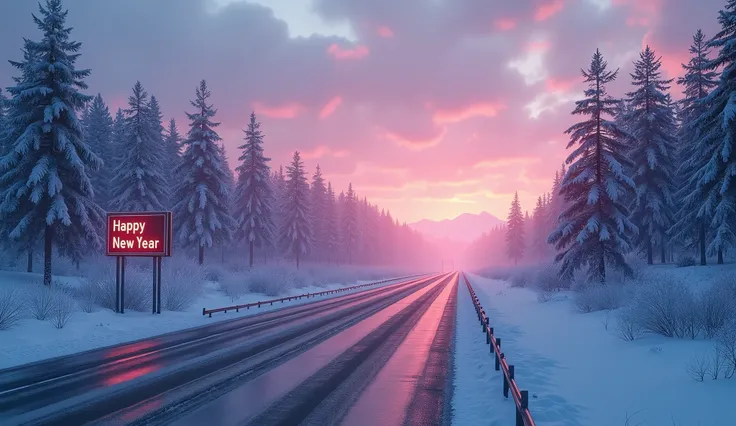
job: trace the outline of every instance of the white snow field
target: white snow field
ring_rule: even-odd
[[[125,314],[116,314],[110,309],[86,301],[84,295],[89,278],[55,276],[51,296],[43,297],[43,287],[40,274],[8,271],[0,271],[0,326],[10,305],[23,306],[18,318],[0,327],[0,369],[54,357],[121,343],[254,314],[272,309],[311,302],[311,298],[263,306],[259,309],[242,310],[238,313],[231,311],[213,314],[211,318],[202,315],[202,308],[215,308],[321,291],[412,274],[401,271],[359,269],[349,273],[345,268],[315,268],[296,274],[289,265],[268,268],[250,276],[245,272],[224,273],[220,280],[224,284],[199,277],[189,268],[193,276],[179,294],[186,292],[185,296],[169,299],[171,305],[179,305],[176,311],[167,309],[167,290],[166,273],[162,278],[162,312],[159,316],[150,313],[151,271],[139,270],[140,282],[131,281],[126,298],[140,299],[142,308],[138,310],[126,309]],[[249,291],[249,287],[264,288],[271,294]],[[351,276],[363,273],[367,280],[354,280]],[[321,296],[319,300],[347,294],[343,293]],[[55,308],[60,301],[67,300],[66,308]],[[37,319],[40,311],[46,311],[45,319]],[[109,289],[102,295],[103,299],[115,290]]]
[[[548,302],[541,303],[536,292],[526,288],[511,288],[507,282],[468,274],[469,279],[487,313],[510,363],[515,365],[518,385],[530,392],[530,409],[537,426],[709,426],[734,424],[736,417],[736,378],[711,380],[708,373],[703,381],[696,381],[687,370],[695,355],[712,357],[714,342],[703,338],[681,339],[644,333],[638,340],[624,341],[614,330],[614,312],[602,311],[583,314],[575,310],[570,292],[561,292]],[[695,287],[706,285],[719,273],[736,270],[727,266],[699,268],[649,267],[656,271],[664,271],[674,277],[685,278]],[[494,377],[485,397],[490,405],[498,398],[500,383]],[[479,376],[488,373],[472,367]]]
[[[473,425],[504,426],[513,424],[515,413],[513,400],[504,398],[502,394],[502,373],[494,370],[494,359],[485,340],[467,287],[461,275],[458,290],[457,312],[455,338],[452,406],[452,425],[457,426]]]

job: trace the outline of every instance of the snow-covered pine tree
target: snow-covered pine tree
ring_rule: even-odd
[[[114,159],[113,170],[116,170],[119,163],[122,162],[126,155],[125,145],[126,143],[126,129],[125,115],[122,109],[119,107],[113,120],[112,135],[112,140],[111,144],[114,155]]]
[[[121,129],[115,129],[115,140],[114,145],[121,144],[116,147],[119,157],[112,185],[114,195],[111,201],[111,209],[118,211],[162,211],[169,196],[163,161],[165,157],[163,147],[159,142],[158,136],[150,124],[150,116],[148,96],[140,82],[136,82],[133,88],[133,93],[128,100],[129,109],[124,110],[125,118],[120,125]],[[121,135],[117,130],[123,130]]]
[[[3,156],[7,151],[6,145],[7,131],[8,124],[7,123],[8,105],[8,101],[3,92],[0,88],[0,156]]]
[[[702,30],[698,30],[693,37],[693,42],[689,50],[691,57],[687,64],[682,65],[686,74],[676,82],[682,86],[684,96],[680,103],[679,117],[681,121],[678,152],[679,162],[676,181],[679,189],[675,195],[678,207],[675,218],[676,222],[672,228],[673,236],[691,248],[697,247],[701,265],[707,265],[706,246],[709,232],[711,217],[705,215],[705,210],[700,208],[706,197],[704,187],[698,186],[699,178],[697,172],[703,169],[710,159],[710,151],[699,151],[697,128],[693,125],[694,121],[706,111],[706,96],[718,85],[716,72],[708,69],[710,49],[707,44],[706,38]]]
[[[562,181],[560,191],[568,205],[561,215],[558,226],[549,237],[548,241],[555,244],[560,251],[555,259],[561,263],[560,274],[567,277],[587,264],[590,278],[605,283],[607,264],[620,268],[627,274],[633,273],[623,255],[631,249],[630,235],[639,231],[629,219],[629,212],[625,202],[627,194],[635,190],[635,183],[624,172],[631,165],[625,156],[626,145],[621,140],[627,135],[617,124],[603,117],[614,115],[618,101],[607,94],[605,86],[616,79],[619,70],[609,71],[600,51],[595,50],[589,70],[582,70],[582,74],[589,87],[585,91],[585,98],[577,102],[572,115],[587,115],[587,119],[571,126],[565,133],[572,136],[566,148],[576,147],[566,160],[570,166]]]
[[[309,201],[309,186],[300,153],[296,150],[291,163],[287,168],[283,209],[284,219],[280,233],[280,238],[288,254],[294,257],[298,269],[301,257],[307,254],[313,246],[313,234]]]
[[[84,143],[82,126],[76,115],[92,97],[79,93],[87,87],[83,80],[91,71],[75,69],[81,43],[70,40],[71,28],[65,28],[67,14],[59,0],[47,0],[45,6],[39,5],[39,16],[34,15],[33,19],[43,35],[40,42],[25,40],[26,59],[33,58],[30,62],[13,63],[24,76],[15,80],[17,84],[7,89],[12,97],[8,104],[15,112],[11,126],[22,130],[0,162],[0,222],[8,226],[10,239],[28,243],[43,235],[44,259],[43,283],[51,286],[52,251],[54,244],[61,254],[78,261],[82,248],[86,251],[101,249],[103,243],[99,232],[104,222],[104,211],[93,201],[94,192],[88,173],[100,169],[103,161]]]
[[[543,197],[539,196],[532,214],[531,226],[529,230],[532,236],[532,246],[530,251],[533,258],[538,261],[544,259],[547,252],[546,238],[548,234],[547,232],[545,219],[546,201],[546,195]]]
[[[85,142],[103,161],[102,167],[97,171],[90,174],[91,181],[95,190],[95,199],[98,205],[107,209],[111,198],[110,183],[114,175],[115,153],[112,144],[113,120],[109,112],[108,107],[99,93],[93,100],[86,111],[82,120],[84,131]]]
[[[174,235],[183,246],[196,248],[198,252],[198,261],[200,265],[204,263],[204,250],[216,244],[222,244],[231,239],[235,224],[229,209],[230,197],[229,178],[223,150],[218,143],[221,139],[214,129],[221,123],[211,121],[218,111],[206,102],[211,95],[204,79],[196,89],[196,99],[190,103],[195,109],[195,113],[186,113],[190,122],[187,137],[183,142],[184,150],[181,161],[174,172],[179,179],[173,194]]]
[[[661,72],[661,60],[650,47],[646,46],[635,63],[634,73],[630,73],[635,90],[627,93],[630,110],[627,114],[629,132],[633,138],[628,157],[632,163],[630,176],[636,185],[636,200],[631,206],[631,219],[638,227],[637,245],[646,255],[648,264],[653,264],[653,247],[659,247],[661,251],[661,262],[666,263],[665,250],[667,242],[667,230],[672,226],[674,214],[673,187],[673,180],[675,176],[674,156],[676,148],[676,123],[668,92],[672,81],[663,79]]]
[[[149,100],[147,113],[148,113],[147,119],[151,128],[151,132],[162,152],[161,163],[168,165],[170,160],[168,147],[165,143],[165,129],[163,125],[163,114],[159,102],[155,96],[151,95]],[[170,194],[172,188],[174,188],[177,182],[174,180],[173,171],[175,170],[177,163],[171,163],[171,166],[163,168],[163,174],[166,180],[168,189],[167,194]],[[165,207],[169,207],[172,204],[168,198],[162,201]]]
[[[358,207],[355,193],[352,186],[352,183],[349,183],[348,190],[345,196],[345,200],[343,212],[341,219],[341,223],[343,249],[344,249],[347,255],[348,264],[352,264],[354,254],[358,244],[359,233],[357,217],[358,213]]]
[[[177,182],[179,180],[173,175],[173,171],[181,160],[181,146],[182,138],[179,132],[175,119],[171,118],[164,136],[164,144],[167,155],[168,164],[172,164],[172,176],[173,182]]]
[[[518,192],[515,192],[508,217],[507,222],[506,247],[507,256],[514,261],[514,264],[518,264],[518,261],[524,256],[525,248],[524,218],[518,196]]]
[[[235,238],[248,244],[249,252],[249,267],[253,268],[255,248],[266,248],[273,245],[274,235],[274,225],[272,205],[274,194],[272,188],[270,167],[268,163],[271,159],[264,156],[263,141],[264,136],[254,112],[252,112],[248,126],[245,131],[244,144],[239,147],[241,155],[238,159],[240,163],[236,170],[238,175],[235,193],[234,216],[237,226]]]
[[[314,234],[314,252],[318,260],[322,260],[326,249],[325,212],[325,208],[327,193],[325,184],[320,165],[317,164],[315,172],[312,177],[310,196],[310,200],[312,219]]]
[[[339,249],[340,236],[335,193],[330,182],[328,182],[327,185],[325,204],[324,222],[325,230],[326,256],[328,263],[330,263],[337,258],[337,254]]]
[[[723,263],[723,252],[733,247],[736,240],[734,233],[734,218],[736,218],[736,186],[732,184],[736,171],[736,157],[733,153],[736,136],[736,125],[734,121],[736,114],[736,0],[729,0],[723,10],[719,11],[718,21],[722,28],[708,43],[708,47],[719,49],[718,56],[707,64],[709,70],[722,69],[718,86],[702,101],[707,109],[692,123],[696,137],[697,151],[709,157],[706,163],[695,172],[698,192],[703,195],[697,217],[710,217],[714,234],[707,251],[711,255],[718,254],[718,264]]]

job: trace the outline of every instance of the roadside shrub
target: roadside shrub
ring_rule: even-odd
[[[28,295],[27,305],[30,316],[35,319],[43,321],[48,319],[51,313],[55,300],[59,293],[39,282],[32,281],[27,284],[29,290]]]
[[[297,275],[290,270],[286,269],[265,268],[256,268],[246,275],[247,288],[250,292],[263,294],[269,296],[277,296],[282,294],[292,288],[296,288]]]
[[[681,258],[680,258],[675,266],[680,267],[689,267],[697,265],[697,263],[694,257],[690,256],[685,256]]]
[[[20,289],[16,286],[8,286],[6,287],[0,287],[0,330],[6,330],[11,328],[16,325],[23,318],[24,310],[24,301]]]
[[[54,298],[49,319],[56,329],[62,329],[68,322],[76,310],[76,303],[71,297],[61,293],[57,293]]]
[[[220,281],[228,274],[224,269],[220,268],[216,272],[219,276],[218,280],[207,279],[207,274],[210,274],[210,278],[214,276],[215,269],[208,270],[199,266],[194,260],[182,257],[173,257],[168,259],[164,259],[162,264],[161,291],[161,301],[163,310],[175,311],[183,311],[189,308],[202,294],[205,280],[214,281]]]
[[[643,336],[645,330],[641,326],[636,312],[629,306],[616,310],[614,329],[615,334],[620,338],[626,341],[631,341],[639,339]]]
[[[152,300],[152,271],[142,269],[139,267],[126,267],[124,289],[124,306],[126,310],[130,310],[142,312],[150,311]],[[114,294],[114,280],[113,282],[113,296]]]
[[[217,264],[206,265],[203,269],[203,279],[207,281],[213,281],[218,282],[228,273],[227,269],[225,265]]]
[[[661,275],[647,277],[646,282],[642,282],[637,290],[634,302],[632,307],[639,319],[641,327],[647,331],[669,337],[694,337],[698,331],[698,316],[695,297],[693,293],[685,284],[673,277]]]
[[[533,284],[536,289],[543,292],[550,292],[570,289],[570,282],[560,278],[558,268],[552,264],[547,264],[538,268],[534,273]]]
[[[510,286],[519,288],[522,287],[526,287],[533,283],[537,270],[534,268],[526,266],[527,267],[519,267],[512,270],[509,277]]]
[[[511,268],[505,267],[500,267],[497,266],[493,267],[487,267],[482,269],[477,272],[480,276],[487,278],[501,280],[510,280],[512,271]]]
[[[579,312],[584,313],[596,312],[596,311],[617,309],[622,306],[626,297],[625,287],[618,285],[607,285],[595,284],[578,290],[574,294],[573,299],[573,303]]]
[[[220,279],[220,287],[221,291],[230,298],[232,302],[236,302],[244,295],[248,293],[248,282],[246,278],[247,272],[229,272]]]
[[[736,305],[732,289],[727,286],[727,282],[716,280],[710,287],[705,290],[698,296],[697,305],[697,311],[700,317],[699,322],[705,338],[710,339],[714,337],[716,333],[730,321],[736,317]]]

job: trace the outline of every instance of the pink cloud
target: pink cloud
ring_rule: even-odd
[[[363,45],[359,45],[351,49],[345,49],[341,47],[338,44],[334,43],[328,47],[327,52],[331,55],[336,59],[341,60],[348,60],[361,59],[369,55],[369,48]]]
[[[566,92],[570,90],[572,86],[578,83],[580,79],[566,79],[550,78],[545,79],[545,87],[548,92]]]
[[[442,128],[439,134],[431,137],[411,138],[391,132],[384,132],[383,137],[393,142],[397,145],[413,151],[421,151],[439,145],[443,139],[446,133],[446,129]]]
[[[324,145],[320,145],[310,150],[305,150],[301,152],[302,159],[318,159],[326,157],[343,158],[348,157],[350,154],[348,150],[342,149],[334,149],[328,146]]]
[[[503,31],[509,31],[515,28],[516,28],[517,24],[516,20],[509,18],[503,18],[495,21],[495,26],[499,29]]]
[[[325,119],[331,116],[342,103],[342,96],[336,96],[331,99],[328,103],[324,105],[320,111],[319,118],[321,119]]]
[[[384,38],[392,38],[394,37],[394,33],[392,29],[387,26],[383,25],[383,26],[378,27],[377,32],[378,35]]]
[[[537,7],[534,18],[537,21],[544,21],[550,18],[560,12],[564,7],[564,0],[553,0],[546,2]]]
[[[526,52],[544,52],[550,49],[551,43],[547,40],[538,40],[530,42],[526,46]]]
[[[433,116],[433,121],[438,124],[450,124],[457,123],[476,117],[495,117],[501,111],[507,108],[505,104],[501,103],[477,103],[465,107],[453,109],[438,109]]]
[[[281,105],[276,106],[266,105],[260,101],[256,101],[251,104],[257,115],[262,115],[269,118],[282,119],[290,119],[295,118],[300,114],[303,109],[303,106],[295,102],[291,102]]]

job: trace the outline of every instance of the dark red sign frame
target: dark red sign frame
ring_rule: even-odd
[[[106,256],[127,257],[170,257],[173,237],[173,224],[171,212],[108,212],[106,220]],[[151,217],[152,216],[159,216],[163,217],[164,225],[162,242],[164,246],[161,251],[151,252],[123,252],[111,251],[111,235],[110,231],[113,219],[120,218]]]

